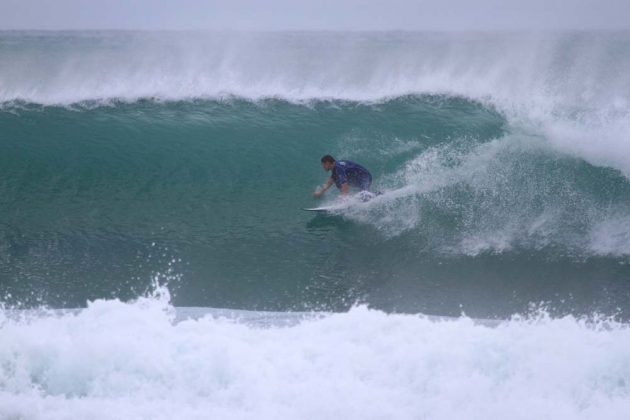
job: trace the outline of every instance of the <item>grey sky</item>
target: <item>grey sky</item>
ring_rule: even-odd
[[[265,0],[43,0],[0,0],[0,29],[122,29],[173,30],[227,29],[246,30],[499,30],[630,29],[630,0]]]

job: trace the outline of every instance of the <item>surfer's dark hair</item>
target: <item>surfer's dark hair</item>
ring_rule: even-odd
[[[321,159],[321,163],[334,163],[335,161],[335,159],[330,155],[324,155]]]

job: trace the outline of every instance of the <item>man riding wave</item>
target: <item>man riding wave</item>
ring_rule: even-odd
[[[372,177],[369,171],[359,164],[346,160],[341,160],[337,161],[330,155],[326,155],[321,158],[321,163],[322,167],[326,172],[331,171],[331,175],[325,183],[323,188],[313,193],[313,197],[320,198],[334,183],[343,196],[349,194],[350,187],[358,188],[361,191],[368,191],[372,181]]]

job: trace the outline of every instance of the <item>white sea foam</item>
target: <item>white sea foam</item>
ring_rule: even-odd
[[[626,214],[599,221],[593,226],[589,233],[589,243],[590,247],[596,254],[617,256],[630,255],[630,217]]]
[[[54,420],[83,418],[98,419],[268,419],[289,418],[312,419],[478,419],[499,418],[522,419],[625,419],[630,411],[630,328],[610,321],[590,323],[569,317],[554,320],[542,315],[532,319],[513,319],[490,327],[465,318],[438,321],[421,316],[387,314],[358,307],[348,312],[307,320],[292,326],[256,327],[240,321],[210,315],[174,323],[175,310],[164,300],[146,298],[130,304],[113,300],[91,302],[86,310],[75,313],[40,315],[18,320],[0,314],[0,419]]]

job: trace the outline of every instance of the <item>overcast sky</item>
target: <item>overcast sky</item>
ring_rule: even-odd
[[[0,29],[134,29],[157,30],[220,30],[224,29],[245,30],[501,30],[630,29],[630,0],[204,0],[0,0]]]

